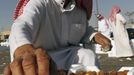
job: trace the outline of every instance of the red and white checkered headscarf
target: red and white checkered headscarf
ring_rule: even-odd
[[[19,1],[14,12],[13,16],[13,20],[14,20],[23,13],[23,8],[25,7],[29,0],[19,0]]]
[[[116,21],[116,14],[122,11],[120,9],[118,6],[113,6],[111,10],[109,15],[109,19],[113,22],[114,21]]]
[[[76,2],[76,6],[85,10],[87,14],[87,18],[90,19],[92,11],[92,0],[75,0]],[[19,0],[18,4],[17,5],[13,16],[13,20],[14,20],[23,13],[23,8],[25,7],[29,0]]]
[[[104,19],[104,15],[103,17],[100,13],[99,15],[97,15],[98,20],[100,20]]]
[[[105,21],[105,24],[108,29],[109,27],[108,23],[106,19],[107,18],[104,18],[104,15],[103,17],[100,13],[99,15],[97,15],[98,20],[100,21],[104,19]]]

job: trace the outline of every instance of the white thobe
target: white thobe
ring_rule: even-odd
[[[119,13],[117,14],[116,15],[116,22],[113,22],[109,21],[111,22],[114,39],[115,49],[113,52],[115,54],[112,54],[116,56],[114,57],[129,57],[134,56],[134,52],[131,47],[128,36],[127,30],[125,29],[125,25],[126,21],[124,17]]]
[[[110,39],[110,33],[111,29],[110,31],[110,26],[108,22],[108,19],[107,21],[104,17],[104,19],[98,21],[98,31],[100,32],[105,36]]]
[[[96,63],[95,54],[89,49],[85,49],[78,46],[79,43],[83,36],[85,35],[88,23],[86,22],[88,21],[87,18],[86,13],[82,10],[76,7],[75,8],[75,3],[74,1],[70,2],[68,6],[64,9],[59,6],[55,1],[56,0],[30,0],[24,9],[23,14],[17,18],[13,24],[11,31],[10,38],[10,49],[12,60],[13,58],[13,54],[16,48],[17,48],[25,44],[31,44],[36,48],[40,47],[44,49],[49,53],[51,57],[55,62],[56,63],[58,68],[63,69],[69,69],[70,65],[73,64],[80,63],[86,65],[86,66],[91,65],[96,65]],[[90,36],[93,32],[94,30],[91,29],[88,36]]]

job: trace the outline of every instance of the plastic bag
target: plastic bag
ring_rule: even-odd
[[[68,73],[68,75],[86,75],[86,73],[91,72],[97,72],[101,71],[97,68],[99,67],[93,66],[85,66],[81,64],[74,64],[72,65],[71,66],[71,67]]]

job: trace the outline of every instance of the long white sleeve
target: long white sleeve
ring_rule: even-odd
[[[126,22],[126,20],[119,12],[117,15],[118,17],[116,18],[119,18],[124,25]]]
[[[13,54],[16,48],[25,44],[32,44],[33,37],[37,30],[39,26],[41,20],[42,10],[43,9],[45,11],[43,8],[43,0],[30,0],[24,9],[23,14],[16,19],[12,26],[11,31],[10,38],[9,36],[10,48],[11,58],[13,58]]]

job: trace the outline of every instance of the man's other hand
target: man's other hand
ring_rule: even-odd
[[[12,62],[8,65],[7,66],[4,70],[4,75],[49,75],[49,62],[50,64],[49,59],[49,57],[47,53],[41,48],[36,49],[32,47],[32,45],[27,44],[29,45],[24,45],[16,49],[15,53],[14,54],[14,58],[13,62]]]
[[[105,52],[109,51],[109,49],[110,51],[112,47],[111,42],[109,39],[100,33],[99,32],[94,36],[94,40],[96,43],[101,45],[101,50]]]

